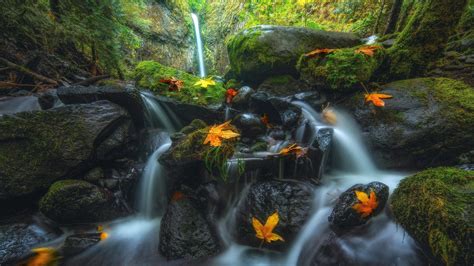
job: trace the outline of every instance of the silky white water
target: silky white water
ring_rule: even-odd
[[[199,67],[199,74],[202,79],[206,76],[203,53],[203,48],[200,30],[198,17],[195,13],[191,13],[191,15],[195,31],[196,42],[197,46],[198,59]]]

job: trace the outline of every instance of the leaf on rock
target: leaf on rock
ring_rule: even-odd
[[[275,228],[279,221],[279,216],[277,212],[276,212],[267,218],[265,225],[261,225],[263,224],[257,219],[258,218],[252,217],[252,224],[254,229],[256,233],[256,237],[265,241],[269,243],[280,240],[280,241],[284,241],[284,239],[279,235],[275,233],[273,233],[274,228]]]
[[[209,144],[214,147],[218,147],[222,145],[222,139],[230,139],[235,138],[240,136],[240,134],[236,132],[235,133],[231,127],[230,128],[230,124],[231,120],[219,125],[215,125],[210,128],[208,132],[207,136],[203,143],[204,144]]]
[[[229,104],[231,103],[233,99],[238,93],[238,91],[232,88],[230,88],[226,90],[226,95],[225,93],[226,99],[226,103]]]
[[[180,92],[184,85],[184,83],[183,81],[178,79],[174,77],[170,77],[172,78],[164,79],[160,79],[160,82],[164,83],[169,84],[168,90],[171,91],[176,91]]]
[[[381,99],[388,99],[393,98],[393,96],[388,94],[371,93],[369,94],[365,94],[365,103],[372,102],[374,106],[380,107],[384,107],[385,106],[385,102]]]
[[[354,53],[363,54],[364,54],[371,57],[374,56],[375,51],[383,48],[380,46],[363,46],[354,51],[356,52]]]
[[[209,79],[201,79],[194,84],[194,86],[200,86],[202,88],[207,88],[208,86],[212,86],[216,85],[216,82],[211,78],[207,78]]]
[[[26,263],[27,266],[46,266],[57,265],[56,261],[58,260],[58,255],[57,251],[53,248],[49,247],[42,247],[38,248],[32,249],[32,252],[35,253],[33,257],[30,258]]]
[[[307,148],[301,148],[303,147],[296,145],[298,144],[291,144],[291,145],[287,147],[282,149],[279,153],[281,155],[295,154],[297,158],[299,158],[305,156],[307,152]]]
[[[360,202],[355,204],[351,207],[355,210],[363,217],[367,217],[368,216],[378,207],[378,203],[375,192],[373,191],[370,192],[370,197],[367,193],[360,191],[356,190],[354,191],[356,196],[359,201]]]
[[[305,57],[307,57],[311,58],[316,57],[320,55],[328,54],[332,53],[338,49],[323,48],[321,49],[316,49],[308,53],[304,54]]]
[[[268,128],[274,127],[270,124],[269,119],[269,118],[267,114],[264,114],[260,119],[263,124],[266,125],[267,129]]]
[[[325,122],[329,124],[334,125],[337,123],[337,116],[333,109],[328,107],[327,107],[323,109],[322,113],[322,117]]]

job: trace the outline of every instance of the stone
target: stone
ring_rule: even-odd
[[[232,124],[236,126],[239,130],[241,132],[241,136],[249,138],[254,139],[261,135],[265,134],[266,130],[266,127],[261,120],[260,117],[252,113],[243,113],[245,114],[240,114],[235,117],[232,121]]]

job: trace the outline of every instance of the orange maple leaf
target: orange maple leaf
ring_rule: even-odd
[[[354,51],[356,52],[354,53],[363,54],[364,54],[368,56],[373,56],[376,50],[381,49],[383,48],[380,46],[363,46]]]
[[[48,247],[40,247],[42,248],[38,248],[32,249],[32,252],[36,254],[35,255],[29,259],[26,263],[27,266],[42,266],[55,265],[58,258],[58,254],[56,250],[54,248]]]
[[[252,217],[252,224],[254,229],[256,233],[257,238],[267,242],[270,243],[273,241],[278,241],[276,240],[284,241],[284,239],[279,235],[275,233],[273,233],[274,228],[275,228],[279,221],[279,216],[277,212],[276,212],[267,218],[265,225],[261,225],[263,224],[257,219],[258,218]]]
[[[268,128],[274,127],[270,124],[269,119],[269,118],[267,114],[263,114],[263,115],[260,119],[263,124]]]
[[[181,91],[184,85],[184,83],[183,81],[178,79],[174,77],[172,77],[168,79],[160,79],[160,82],[165,83],[170,85],[168,87],[169,91]]]
[[[299,158],[305,156],[307,152],[307,148],[301,148],[303,147],[296,145],[298,144],[291,144],[291,145],[287,147],[280,150],[279,154],[282,155],[295,154],[297,158]]]
[[[328,54],[332,53],[338,49],[323,48],[321,49],[316,49],[308,53],[304,54],[305,58],[306,57],[312,58],[317,56],[321,54]]]
[[[231,103],[233,99],[238,93],[238,91],[232,88],[230,88],[226,90],[226,103],[229,104]]]
[[[171,198],[171,201],[174,202],[178,201],[184,198],[185,197],[184,193],[180,191],[175,191],[177,192],[174,192]]]
[[[231,139],[240,136],[240,134],[236,132],[235,133],[231,127],[230,128],[230,124],[231,120],[219,125],[215,125],[210,128],[207,134],[207,136],[203,143],[204,144],[210,143],[209,144],[214,147],[217,147],[222,145],[222,139]]]
[[[386,94],[371,93],[369,94],[366,93],[365,96],[365,103],[372,102],[374,106],[380,107],[384,107],[385,106],[385,102],[381,99],[389,99],[393,97],[392,95]]]
[[[325,107],[322,112],[322,116],[323,120],[329,124],[334,125],[337,123],[337,116],[333,109],[329,107]]]
[[[363,217],[367,217],[368,216],[378,207],[378,203],[375,192],[371,190],[370,195],[370,197],[367,193],[360,191],[356,190],[354,191],[356,195],[356,196],[359,201],[360,202],[355,204],[351,207],[355,210]]]

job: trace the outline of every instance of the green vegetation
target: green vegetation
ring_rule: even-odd
[[[441,167],[423,171],[401,181],[391,198],[391,206],[397,221],[418,241],[428,246],[430,250],[444,265],[470,265],[474,260],[471,248],[474,244],[474,233],[473,229],[474,221],[474,175],[472,171],[466,171],[454,168]]]

